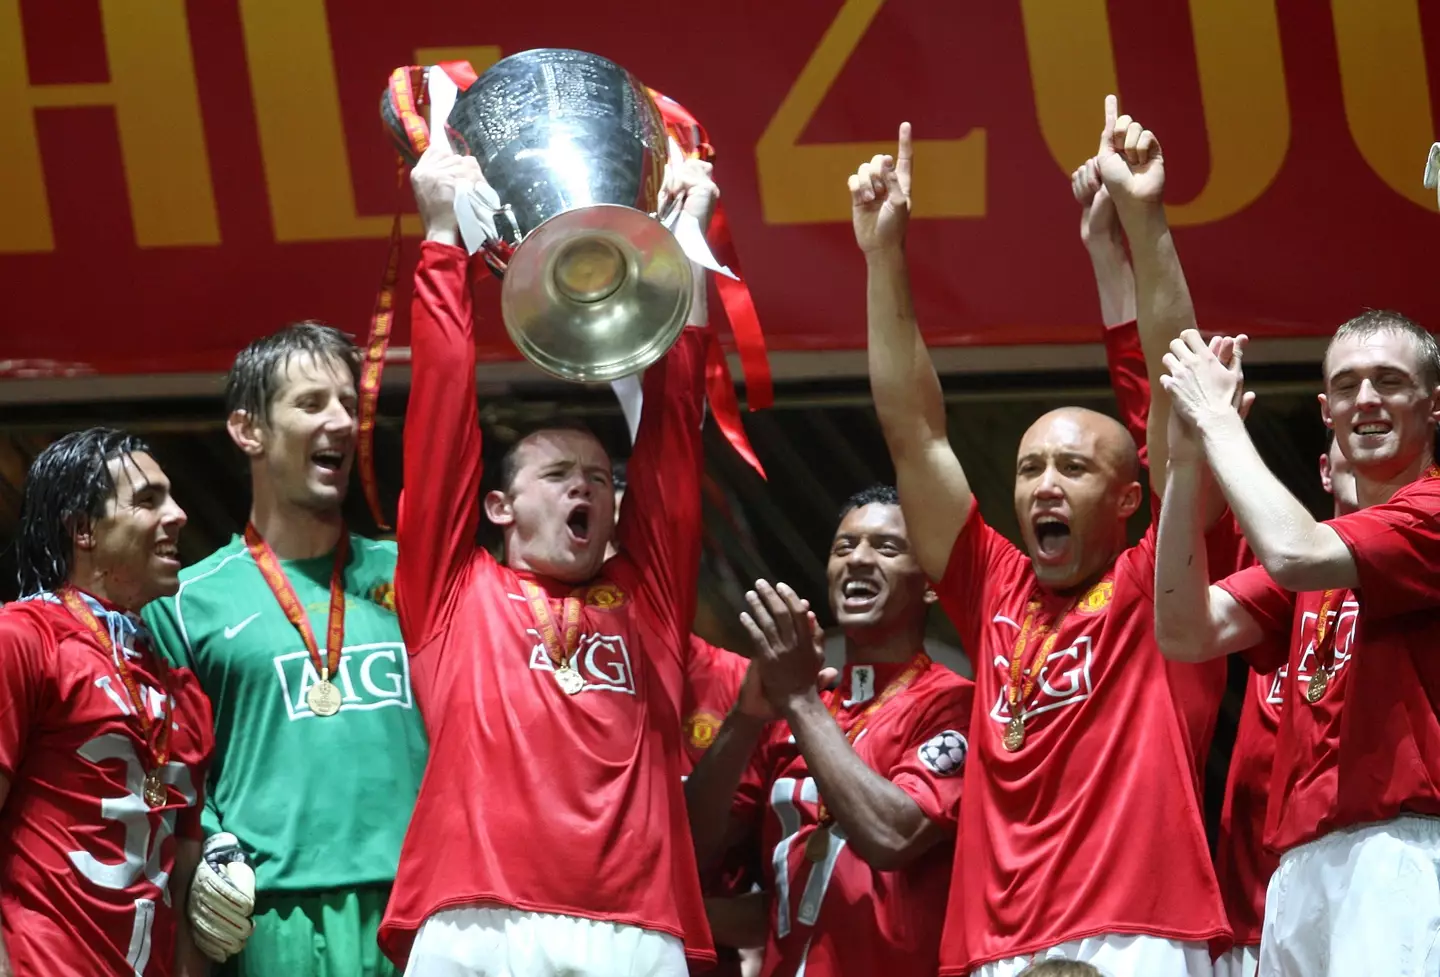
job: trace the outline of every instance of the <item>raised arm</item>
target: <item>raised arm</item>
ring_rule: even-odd
[[[1203,515],[1207,485],[1203,452],[1194,434],[1187,431],[1179,417],[1172,416],[1168,435],[1172,451],[1156,540],[1155,607],[1155,636],[1163,655],[1176,661],[1201,662],[1253,647],[1265,636],[1259,624],[1226,590],[1210,584]]]
[[[627,469],[628,485],[616,531],[621,550],[645,577],[652,601],[679,637],[673,647],[678,652],[688,651],[688,633],[694,615],[702,535],[701,483],[703,468],[704,371],[708,344],[716,340],[703,329],[707,322],[707,273],[704,267],[691,263],[695,284],[687,327],[663,360],[644,374],[641,418]],[[689,159],[676,168],[667,168],[667,194],[684,196],[683,211],[694,218],[705,231],[720,193],[711,177],[711,164]]]
[[[454,155],[442,140],[435,141],[412,171],[412,185],[425,229],[412,304],[412,373],[404,436],[404,477],[397,528],[398,555],[396,577],[397,610],[409,650],[418,653],[434,630],[448,593],[472,554],[480,514],[481,438],[476,400],[474,343],[467,254],[461,246],[453,205],[457,183],[482,179],[476,159]]]
[[[1206,459],[1255,556],[1278,585],[1294,592],[1357,587],[1360,579],[1352,552],[1331,527],[1317,521],[1266,466],[1249,438],[1240,409],[1235,404],[1239,371],[1227,369],[1196,330],[1187,330],[1172,343],[1164,361],[1168,372],[1162,379],[1177,412],[1198,435]]]
[[[1169,342],[1195,323],[1194,308],[1164,212],[1164,160],[1160,145],[1154,134],[1127,116],[1118,117],[1115,96],[1106,96],[1105,124],[1095,162],[1106,190],[1114,201],[1133,258],[1137,324],[1152,394],[1146,436],[1152,490],[1163,496],[1166,469],[1169,402],[1159,382]]]
[[[1097,160],[1092,157],[1071,174],[1072,192],[1081,209],[1080,236],[1090,258],[1100,304],[1103,324],[1107,330],[1132,325],[1136,318],[1136,297],[1134,276],[1115,206],[1101,179]]]
[[[876,156],[849,179],[855,237],[867,260],[868,361],[872,396],[895,471],[905,518],[922,569],[933,579],[941,579],[955,542],[972,509],[972,492],[961,465],[947,438],[945,405],[940,381],[919,330],[912,299],[904,245],[909,216],[912,156],[910,124],[901,124],[897,158]]]

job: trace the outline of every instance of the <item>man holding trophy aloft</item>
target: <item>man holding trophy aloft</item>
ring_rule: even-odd
[[[700,555],[703,382],[706,346],[704,271],[690,267],[656,214],[705,227],[718,195],[706,163],[673,159],[647,190],[642,172],[661,173],[666,137],[648,95],[624,70],[579,52],[539,51],[505,59],[462,94],[446,117],[473,156],[454,153],[438,125],[411,178],[425,233],[413,300],[411,391],[405,429],[405,476],[398,523],[397,602],[432,750],[379,941],[388,955],[414,975],[630,974],[669,977],[714,960],[682,798],[679,706]],[[582,360],[588,336],[608,355],[617,348],[616,332],[678,320],[678,341],[644,376],[644,410],[629,467],[629,489],[617,526],[609,455],[593,433],[566,425],[533,431],[507,451],[494,490],[481,494],[482,454],[476,395],[470,273],[484,270],[462,245],[465,207],[481,207],[491,248],[515,231],[522,240],[486,253],[490,267],[505,267],[505,321],[530,359],[562,375],[559,358]],[[615,73],[607,85],[560,84],[528,119],[511,103],[501,124],[512,144],[488,143],[487,122],[457,124],[471,107],[495,102],[486,77],[534,55],[546,63],[530,86],[608,68]],[[638,160],[634,206],[608,203],[581,171],[608,148],[567,128],[607,113],[632,112],[630,122],[605,138],[646,140],[641,154],[624,147],[611,154]],[[474,542],[482,510],[504,533],[503,564]],[[609,379],[599,358],[574,369],[581,379]],[[598,102],[572,112],[563,102],[579,91]],[[508,166],[526,170],[513,189],[505,184]],[[620,554],[605,560],[614,533]],[[515,80],[500,96],[515,101]]]

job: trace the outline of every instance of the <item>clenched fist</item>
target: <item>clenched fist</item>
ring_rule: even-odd
[[[478,161],[473,157],[456,155],[443,139],[432,141],[411,172],[412,187],[427,240],[456,245],[460,244],[460,233],[454,205],[459,186],[484,183]]]

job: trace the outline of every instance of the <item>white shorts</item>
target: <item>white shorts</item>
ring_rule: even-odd
[[[1255,945],[1233,947],[1214,961],[1214,977],[1256,977],[1258,965],[1259,947]]]
[[[428,918],[417,933],[404,977],[686,977],[688,971],[682,941],[672,935],[636,927],[570,916],[527,912],[499,906],[479,905],[441,910]]]
[[[1033,963],[1049,959],[1089,962],[1107,977],[1211,977],[1213,972],[1208,945],[1204,943],[1182,942],[1150,936],[1108,934],[1065,943],[1028,955],[986,964],[971,972],[970,977],[1015,977]]]
[[[1440,820],[1406,815],[1393,820],[1341,829],[1285,853],[1268,886],[1260,959],[1260,977],[1434,977],[1440,973]]]

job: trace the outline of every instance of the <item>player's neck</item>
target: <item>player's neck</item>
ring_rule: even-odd
[[[306,559],[322,556],[334,550],[344,529],[344,520],[339,510],[322,511],[280,502],[271,492],[256,492],[249,520],[280,560]]]
[[[1421,477],[1425,471],[1435,464],[1433,450],[1428,449],[1423,451],[1409,464],[1394,474],[1387,474],[1377,477],[1372,477],[1359,468],[1355,469],[1357,502],[1361,509],[1387,502],[1397,491]]]
[[[138,613],[146,601],[131,589],[115,585],[105,572],[88,559],[84,554],[77,554],[66,581],[67,585],[124,611]]]
[[[845,661],[847,665],[868,664],[906,663],[923,647],[924,633],[923,629],[899,629],[884,633],[871,630],[854,630],[845,632]]]

